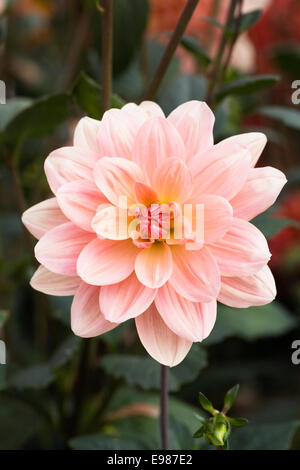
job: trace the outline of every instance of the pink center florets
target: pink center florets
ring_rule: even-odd
[[[174,202],[168,202],[170,203],[158,204],[160,203],[151,204],[149,208],[143,207],[138,207],[134,209],[134,214],[136,226],[136,230],[131,233],[132,238],[135,245],[141,248],[149,247],[155,241],[162,241],[170,238],[170,234],[174,227],[174,219],[179,216],[180,212],[178,204]]]

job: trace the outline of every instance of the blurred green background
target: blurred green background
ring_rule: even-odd
[[[34,241],[25,231],[19,217],[25,208],[49,197],[50,191],[43,172],[44,160],[52,149],[69,144],[76,121],[84,115],[100,119],[101,53],[101,15],[95,1],[0,0],[0,79],[6,83],[6,104],[0,104],[0,336],[6,343],[7,365],[0,365],[0,449],[160,449],[159,424],[159,365],[146,355],[130,322],[96,339],[82,340],[71,333],[69,317],[71,298],[49,297],[32,290],[28,282],[36,267],[33,251]],[[242,385],[232,414],[248,417],[250,424],[234,432],[230,444],[232,449],[300,449],[300,366],[292,363],[292,342],[300,337],[299,317],[300,303],[300,104],[291,97],[298,87],[292,83],[300,78],[300,6],[295,0],[245,1],[239,37],[233,39],[234,30],[227,30],[227,47],[234,41],[234,51],[227,66],[219,77],[212,104],[216,115],[215,142],[231,135],[254,130],[265,132],[270,140],[259,165],[272,165],[284,171],[290,180],[275,207],[253,221],[268,238],[273,255],[271,265],[278,287],[278,299],[270,305],[245,309],[232,309],[219,305],[217,324],[211,336],[201,345],[195,344],[185,360],[170,371],[170,449],[207,448],[207,444],[191,437],[199,425],[195,412],[199,413],[198,392],[202,391],[219,406],[226,390],[236,383]],[[118,107],[129,101],[140,102],[185,3],[177,0],[114,0],[114,71],[112,106]],[[230,1],[200,0],[180,47],[171,63],[156,100],[167,113],[182,102],[193,99],[204,100]]]

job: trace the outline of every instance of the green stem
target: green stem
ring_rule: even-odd
[[[168,450],[168,367],[163,365],[161,367],[161,390],[160,413],[160,420],[161,432],[162,450]]]
[[[150,84],[147,92],[145,96],[145,100],[151,100],[155,97],[167,70],[173,56],[179,44],[187,26],[190,20],[199,1],[200,0],[188,0],[184,9],[181,15],[174,31],[167,47],[160,62],[153,78]]]
[[[112,87],[112,74],[113,52],[113,0],[103,0],[101,9],[102,15],[101,34],[102,32],[102,90],[102,114],[110,108]]]
[[[236,8],[236,6],[239,0],[231,0],[231,4],[230,4],[225,25],[215,59],[210,81],[209,82],[207,91],[206,100],[209,105],[213,105],[213,96],[216,85],[218,81],[219,74],[221,69],[223,56],[227,45],[226,28],[231,24],[234,17],[234,13]]]

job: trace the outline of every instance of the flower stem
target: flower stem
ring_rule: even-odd
[[[239,0],[231,0],[231,2],[228,10],[226,22],[216,55],[210,81],[208,85],[207,95],[206,96],[206,100],[209,105],[212,105],[215,87],[218,81],[219,75],[221,69],[223,56],[226,48],[227,42],[226,30],[231,24],[233,20],[236,7]]]
[[[161,367],[161,390],[160,413],[160,422],[161,432],[162,450],[168,450],[168,367],[163,365]]]
[[[112,87],[112,74],[113,52],[113,0],[102,0],[102,25],[101,23],[102,41],[102,107],[101,111],[103,115],[103,113],[110,108]]]
[[[167,47],[160,62],[153,78],[150,84],[147,92],[145,96],[145,100],[152,100],[155,96],[164,77],[169,65],[172,58],[179,44],[187,26],[190,20],[199,1],[200,0],[188,0],[184,9],[181,15],[174,31]]]

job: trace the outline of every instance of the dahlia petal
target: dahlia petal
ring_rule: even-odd
[[[99,157],[99,155],[88,150],[77,147],[62,147],[50,153],[50,155],[46,158],[44,168],[49,185],[54,194],[55,194],[62,185],[72,181],[82,179],[93,180],[93,169]]]
[[[271,255],[269,251],[267,242],[264,236],[255,226],[244,220],[233,218],[232,226],[223,238],[217,242],[209,245],[209,249],[219,265],[221,276],[246,276],[257,273],[269,260]]]
[[[196,251],[187,251],[184,245],[175,245],[171,248],[173,259],[173,272],[169,280],[169,284],[175,289],[178,294],[193,302],[208,302],[217,297],[220,289],[220,278],[219,269],[216,262],[208,249],[204,247],[200,250]]]
[[[22,221],[25,226],[30,233],[35,237],[39,239],[47,232],[53,228],[62,224],[68,222],[68,220],[61,210],[57,202],[57,198],[51,198],[35,205],[31,207],[24,212],[22,216]]]
[[[199,342],[206,338],[210,333],[215,323],[217,308],[215,299],[209,302],[202,303],[198,302],[192,302],[181,296],[173,289],[169,282],[167,283],[159,289],[155,299],[155,305],[163,320],[172,331],[179,336],[193,342]]]
[[[259,306],[267,304],[273,301],[276,296],[276,285],[271,271],[267,265],[266,265],[257,273],[250,276],[242,277],[222,277],[221,288],[218,298],[219,301],[228,306],[238,308],[246,308],[250,306]]]
[[[147,287],[154,288],[160,287],[170,278],[172,271],[172,255],[170,247],[165,243],[161,242],[157,242],[152,244],[149,248],[142,249],[137,256],[135,262],[135,270],[138,280]]]
[[[95,215],[98,206],[103,203],[108,202],[104,195],[99,190],[97,186],[92,181],[84,180],[77,180],[79,181],[74,181],[61,186],[57,193],[58,204],[66,216],[75,224],[84,230],[93,231],[91,224],[92,220]]]
[[[100,293],[100,308],[106,319],[112,322],[120,323],[137,316],[146,311],[153,301],[155,297],[157,290],[146,287],[137,280],[135,273],[133,273],[127,278],[119,283],[102,287]]]
[[[161,202],[166,202],[170,201],[183,202],[188,198],[192,185],[192,178],[189,170],[182,160],[170,157],[162,161],[155,171],[153,178],[153,185]]]
[[[251,158],[249,151],[237,144],[229,143],[222,141],[205,152],[199,155],[193,157],[189,164],[189,168],[193,176],[194,188],[191,196],[193,200],[199,200],[204,194],[208,194],[221,196],[229,200],[233,198],[240,190],[243,186],[249,173]]]
[[[127,225],[127,210],[123,211],[119,208],[110,204],[101,204],[98,208],[97,212],[92,221],[92,227],[95,232],[101,237],[106,238],[112,240],[124,240],[129,238],[128,230]]]
[[[137,115],[136,117],[132,111],[132,105],[129,109],[124,106],[121,110],[115,109],[111,109],[105,112],[99,127],[97,139],[101,155],[107,157],[117,157],[131,159],[132,148],[135,136],[141,124],[146,119],[146,115],[138,106],[131,104],[136,107],[136,110]]]
[[[172,367],[178,365],[185,357],[189,351],[192,344],[192,342],[180,337],[168,328],[161,318],[153,302],[152,304],[144,314],[140,315],[135,319],[138,335],[143,345],[147,351],[155,360],[164,365]]]
[[[223,197],[211,195],[202,196],[197,202],[192,202],[191,211],[186,211],[185,215],[190,223],[191,230],[197,235],[198,239],[203,239],[203,244],[211,243],[223,237],[230,227],[232,220],[233,210],[230,203]]]
[[[87,245],[80,253],[77,264],[77,271],[79,276],[87,283],[93,285],[105,285],[114,284],[123,280],[129,276],[133,272],[134,266],[135,258],[139,250],[130,240],[121,241],[103,240],[97,238]]]
[[[134,185],[134,196],[136,201],[148,207],[152,204],[157,203],[158,201],[158,196],[157,194],[152,188],[145,184],[140,182],[136,182]]]
[[[60,274],[54,273],[46,268],[44,266],[40,265],[33,275],[30,281],[30,285],[36,290],[44,293],[49,295],[62,296],[67,296],[74,295],[78,287],[82,280],[77,276],[65,276]]]
[[[285,175],[280,171],[271,167],[264,167],[262,168],[254,168],[250,170],[248,177],[244,185],[237,195],[230,201],[233,208],[235,217],[250,220],[270,207],[276,200],[280,192],[287,181]]]
[[[35,246],[35,255],[38,261],[47,268],[55,273],[74,276],[73,275],[77,275],[76,266],[77,259],[81,251],[95,236],[94,234],[84,231],[71,222],[68,222],[52,229],[43,236]]]
[[[265,147],[267,142],[267,138],[264,133],[256,132],[247,133],[241,134],[227,138],[223,142],[230,144],[238,144],[248,149],[251,155],[251,166],[253,167],[255,166]]]
[[[104,155],[100,155],[97,139],[97,136],[100,124],[100,121],[87,117],[83,117],[85,118],[80,119],[75,129],[74,134],[74,138],[73,143],[75,147],[79,147],[93,152],[99,155],[99,157]]]
[[[115,328],[119,324],[108,322],[100,311],[99,304],[99,294],[100,288],[98,287],[89,285],[82,282],[77,290],[72,303],[71,310],[71,327],[75,335],[87,338],[97,336],[107,332]]]
[[[156,103],[151,101],[143,101],[139,106],[146,112],[148,117],[156,117],[158,116],[165,117],[164,113],[160,106]]]
[[[105,157],[100,159],[96,165],[94,171],[94,176],[95,182],[99,189],[107,198],[111,202],[115,205],[120,205],[121,198],[127,197],[128,206],[135,202],[133,190],[136,181],[143,181],[143,175],[139,167],[133,162],[124,158],[109,158]]]
[[[162,117],[151,117],[141,126],[134,142],[132,153],[132,158],[140,167],[148,178],[148,182],[151,182],[151,177],[157,167],[164,160],[169,157],[177,157],[185,161],[185,150],[183,142],[178,132],[172,124]]]
[[[180,134],[185,145],[187,154],[187,160],[191,159],[194,155],[207,150],[213,146],[213,128],[215,120],[214,114],[205,102],[196,101],[194,100],[182,104],[172,111],[167,119],[174,125]]]

